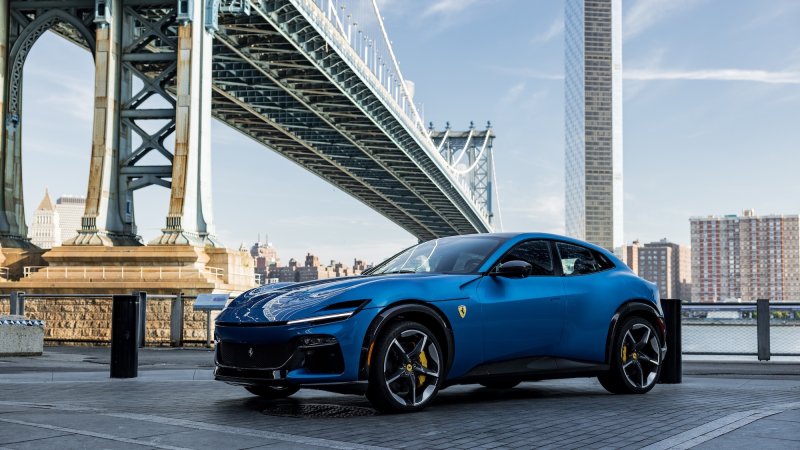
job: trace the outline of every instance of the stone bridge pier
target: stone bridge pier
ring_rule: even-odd
[[[212,212],[210,147],[212,36],[203,26],[208,13],[201,0],[0,0],[0,112],[4,126],[0,128],[0,266],[8,267],[10,281],[0,284],[2,290],[85,292],[143,290],[155,293],[226,291],[241,290],[254,284],[253,268],[248,255],[224,248],[215,238]],[[22,78],[25,59],[38,38],[47,31],[52,31],[93,53],[95,68],[93,128],[86,205],[78,236],[46,252],[32,245],[27,235],[23,203],[22,174]],[[137,233],[133,192],[154,186],[170,189],[169,209],[161,236],[146,244]]]

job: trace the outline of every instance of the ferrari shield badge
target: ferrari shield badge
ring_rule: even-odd
[[[464,305],[459,305],[458,308],[458,312],[460,316],[462,319],[466,316],[467,310],[466,306]]]

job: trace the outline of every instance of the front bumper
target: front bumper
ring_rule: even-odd
[[[215,379],[232,384],[249,386],[256,385],[301,385],[307,387],[358,382],[360,361],[364,343],[364,336],[374,314],[370,314],[370,310],[362,310],[357,314],[343,321],[318,325],[308,324],[286,325],[255,325],[217,324],[215,334],[216,347],[215,354]],[[302,339],[310,337],[320,337],[328,340],[318,345],[307,345]]]

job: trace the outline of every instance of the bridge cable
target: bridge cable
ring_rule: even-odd
[[[467,152],[467,150],[473,138],[474,130],[471,128],[469,131],[466,141],[458,158],[452,163],[448,163],[451,167],[453,170]]]
[[[491,131],[487,131],[485,139],[480,152],[471,166],[466,169],[461,170],[451,167],[451,169],[455,174],[462,175],[466,174],[470,172],[477,166],[487,149],[489,140],[491,136]]]
[[[494,161],[493,159],[493,155],[491,155],[491,162],[492,182],[494,189],[496,204],[497,213],[499,225],[499,231],[503,231],[504,229],[502,218],[501,208],[500,201],[499,187],[497,181]]]

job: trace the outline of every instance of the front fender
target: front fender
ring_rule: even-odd
[[[359,375],[359,380],[365,380],[369,378],[369,365],[375,341],[383,328],[395,318],[402,315],[421,315],[434,322],[442,332],[447,355],[445,367],[445,374],[452,365],[454,350],[454,339],[451,325],[444,314],[434,306],[416,301],[409,300],[404,303],[391,305],[383,310],[374,318],[365,335],[361,351]]]

